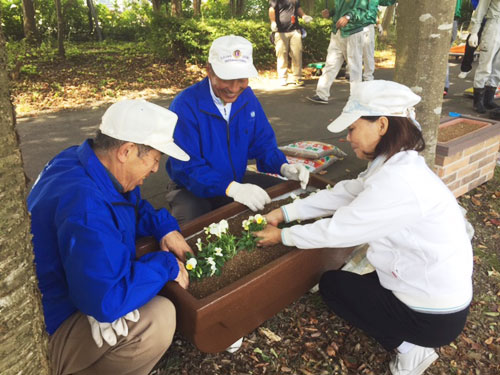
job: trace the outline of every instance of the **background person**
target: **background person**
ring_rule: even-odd
[[[494,102],[496,90],[500,83],[500,0],[480,0],[475,12],[471,19],[472,27],[468,42],[473,47],[477,47],[479,42],[479,31],[484,18],[486,21],[481,38],[479,62],[475,72],[473,90],[473,109],[479,113],[484,113],[488,110],[492,110],[500,108]]]
[[[251,43],[243,37],[231,35],[216,39],[211,45],[207,67],[208,77],[183,91],[175,98],[169,108],[180,116],[174,135],[175,142],[190,154],[191,159],[187,161],[168,159],[166,169],[171,179],[177,184],[177,188],[166,196],[171,207],[171,211],[181,224],[235,200],[245,205],[254,211],[263,209],[264,205],[270,202],[270,198],[264,189],[283,181],[276,177],[246,171],[248,160],[255,159],[259,171],[278,174],[290,179],[300,181],[304,188],[307,184],[310,174],[302,164],[288,164],[283,153],[278,149],[274,132],[257,98],[248,84],[248,78],[258,75],[253,63]]]
[[[465,46],[465,50],[464,55],[461,62],[460,71],[458,78],[465,79],[472,69],[472,64],[474,59],[474,55],[477,48],[477,46],[473,47],[469,44],[469,39],[471,34],[469,33],[466,40]],[[484,19],[478,32],[478,42],[480,41],[485,21],[484,23]],[[471,4],[474,10],[476,9],[478,4],[479,0],[471,0]]]
[[[148,374],[170,345],[175,329],[176,318],[174,305],[167,299],[156,295],[168,281],[175,280],[185,289],[188,284],[188,275],[181,260],[190,249],[180,233],[176,220],[164,209],[156,210],[140,196],[140,186],[146,177],[158,170],[161,153],[184,160],[190,159],[173,141],[172,136],[177,118],[175,114],[157,105],[141,100],[123,100],[110,106],[103,115],[98,134],[80,145],[67,148],[49,162],[39,176],[28,197],[28,209],[31,215],[36,268],[49,340],[49,352],[53,374]],[[160,243],[161,250],[136,258],[135,246],[136,238],[153,235]]]
[[[333,10],[324,9],[321,15],[325,18],[332,17],[333,21],[330,41],[327,52],[326,62],[321,75],[318,81],[315,95],[306,98],[314,103],[323,104],[328,104],[328,100],[330,96],[330,89],[340,70],[345,60],[349,71],[349,78],[350,82],[362,82],[363,48],[366,40],[370,40],[370,33],[369,26],[373,23],[370,19],[370,5],[368,0],[348,1],[350,0],[335,0]]]
[[[303,86],[304,82],[302,79],[302,37],[299,22],[299,17],[303,18],[304,22],[308,23],[312,21],[312,17],[305,14],[300,5],[299,0],[269,0],[270,7],[268,12],[271,23],[271,31],[275,33],[274,38],[275,48],[277,59],[277,72],[280,83],[283,86],[287,85],[288,57],[291,56],[291,68],[293,76],[293,80],[291,83],[297,86]]]
[[[393,375],[422,374],[438,356],[433,348],[450,343],[463,331],[472,296],[472,249],[466,228],[467,224],[453,195],[440,179],[428,168],[423,157],[417,153],[426,147],[419,125],[415,120],[413,108],[421,99],[408,88],[395,82],[375,80],[353,84],[350,97],[340,117],[328,126],[329,131],[338,132],[348,128],[347,138],[358,158],[370,160],[368,168],[355,179],[338,182],[331,191],[325,190],[272,211],[266,217],[269,224],[263,231],[255,233],[263,246],[279,243],[300,248],[347,247],[368,243],[367,257],[376,271],[363,275],[337,270],[323,273],[319,285],[321,294],[326,303],[336,314],[373,337],[388,351],[397,350],[398,355],[388,364]],[[306,220],[314,218],[323,218],[310,224],[293,226],[283,229],[276,227],[282,221]]]

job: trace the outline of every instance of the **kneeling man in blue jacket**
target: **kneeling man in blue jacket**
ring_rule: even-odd
[[[270,176],[246,171],[248,160],[255,159],[258,171],[282,175],[287,178],[300,181],[304,189],[309,179],[309,171],[301,164],[288,165],[285,155],[278,149],[275,134],[257,98],[248,84],[248,79],[257,75],[252,56],[252,44],[243,37],[231,35],[218,38],[212,44],[209,52],[208,77],[181,92],[170,105],[170,109],[180,117],[174,133],[175,142],[191,156],[189,161],[169,159],[166,166],[169,176],[177,185],[176,189],[167,195],[167,200],[171,206],[171,212],[181,224],[234,200],[245,205],[254,211],[261,210],[271,199],[264,189],[278,183],[280,179]]]
[[[36,267],[41,293],[46,326],[49,336],[49,354],[54,374],[148,374],[171,344],[176,321],[174,304],[167,299],[156,295],[167,281],[174,280],[184,288],[188,287],[188,277],[182,261],[191,249],[180,233],[177,221],[164,209],[156,210],[146,201],[141,198],[139,187],[150,174],[157,172],[162,152],[180,160],[189,160],[189,156],[175,144],[172,137],[177,118],[173,112],[143,100],[124,100],[110,106],[105,113],[96,137],[64,150],[46,165],[28,196],[28,208],[31,214]],[[136,258],[135,246],[136,238],[153,235],[159,242],[161,250]]]

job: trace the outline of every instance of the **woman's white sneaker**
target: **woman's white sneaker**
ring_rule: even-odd
[[[415,345],[413,349],[406,353],[398,353],[394,359],[390,361],[389,366],[390,370],[393,375],[422,375],[428,367],[438,358],[438,355],[433,348],[428,348]]]

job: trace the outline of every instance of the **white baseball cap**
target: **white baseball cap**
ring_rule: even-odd
[[[259,74],[253,64],[252,52],[253,48],[251,43],[246,39],[240,36],[230,35],[215,39],[210,47],[208,60],[218,78],[229,80],[255,77]]]
[[[167,109],[155,104],[146,101],[142,99],[133,100],[125,99],[111,105],[103,115],[99,129],[103,134],[119,140],[146,145],[177,159],[187,162],[190,158],[183,150],[174,143],[173,135],[177,120],[177,115]]]
[[[343,131],[362,116],[384,116],[407,117],[421,130],[420,124],[416,120],[414,106],[421,101],[421,97],[412,92],[410,88],[401,84],[392,81],[378,80],[361,82],[352,82],[350,96],[340,116],[328,125],[327,130],[335,133]]]

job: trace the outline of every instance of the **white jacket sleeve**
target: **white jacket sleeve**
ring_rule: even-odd
[[[422,216],[419,204],[410,186],[400,179],[392,178],[389,174],[381,172],[365,183],[364,190],[350,203],[337,209],[332,218],[324,219],[305,225],[298,225],[282,230],[282,240],[285,245],[301,248],[343,247],[358,245],[382,238],[405,227],[419,220]],[[301,217],[310,217],[308,203],[305,199],[301,208]],[[317,212],[318,208],[314,206],[310,212]],[[329,202],[323,201],[323,206],[327,206]]]

